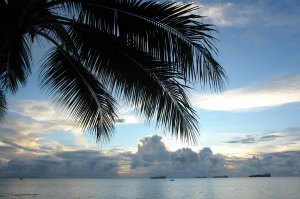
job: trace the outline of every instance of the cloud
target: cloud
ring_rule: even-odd
[[[204,148],[198,153],[189,148],[185,148],[179,149],[175,151],[169,151],[166,147],[160,136],[155,135],[153,136],[147,137],[141,140],[141,143],[138,147],[137,153],[133,155],[131,166],[132,171],[140,174],[144,176],[158,175],[165,175],[175,177],[193,177],[207,175],[211,176],[214,175],[223,175],[228,171],[224,165],[225,160],[223,156],[219,154],[213,154],[210,148]]]
[[[260,139],[258,140],[263,141],[272,141],[278,138],[283,137],[282,135],[268,135],[260,137]]]
[[[146,144],[140,144],[137,153],[132,154],[131,168],[130,172],[146,177],[159,175],[165,175],[171,177],[186,177],[207,176],[209,177],[217,175],[242,176],[248,176],[252,174],[265,173],[269,172],[274,176],[300,176],[300,151],[290,151],[271,153],[259,153],[249,158],[233,157],[225,156],[221,154],[214,154],[210,147],[205,147],[198,152],[196,152],[189,148],[183,148],[173,151],[168,150],[160,136],[154,135],[142,139],[141,142]],[[253,139],[262,142],[265,140],[278,139],[284,135],[268,134]],[[150,152],[147,151],[150,147]]]
[[[88,139],[88,136],[82,132],[83,131],[62,112],[58,111],[54,106],[47,101],[41,101],[27,100],[25,101],[20,101],[12,108],[8,110],[10,110],[7,115],[1,123],[0,132],[2,132],[2,136],[0,137],[0,141],[7,138],[14,141],[14,143],[17,143],[21,146],[30,146],[34,148],[38,148],[44,145],[49,145],[50,147],[60,145],[62,145],[62,137],[67,137],[69,138],[64,140],[69,144],[85,146],[89,146],[91,144]],[[13,132],[14,136],[10,133],[8,132]]]
[[[24,100],[19,103],[14,107],[12,109],[13,111],[26,117],[29,117],[37,121],[56,121],[60,120],[68,123],[67,120],[67,115],[63,112],[60,111],[47,101],[42,101]]]
[[[32,176],[45,177],[68,177],[91,178],[106,178],[117,177],[120,169],[120,165],[124,164],[130,156],[130,152],[125,153],[119,150],[112,152],[108,150],[94,150],[100,147],[92,143],[88,143],[87,138],[76,126],[67,120],[65,116],[57,111],[52,105],[45,101],[22,101],[10,110],[1,124],[0,131],[0,176],[17,176],[28,177]],[[66,143],[61,140],[63,136],[68,136]],[[92,149],[88,150],[92,146],[97,146]]]
[[[231,140],[224,143],[230,143],[237,144],[235,143],[246,144],[252,144],[260,142],[271,141],[273,141],[279,138],[284,137],[286,136],[282,135],[270,134],[268,135],[263,136],[259,136],[245,135],[247,136],[243,138],[239,137],[235,138],[232,140]]]
[[[208,110],[219,111],[249,111],[278,106],[290,103],[300,102],[300,75],[299,74],[295,75],[291,75],[282,77],[275,78],[271,80],[255,84],[242,88],[229,90],[224,92],[220,94],[195,94],[192,98],[192,102],[194,106],[204,109]]]
[[[131,114],[127,113],[129,114],[121,114],[119,115],[119,119],[116,120],[116,121],[118,125],[127,124],[136,124],[141,123],[141,120],[136,117],[135,115]]]
[[[100,152],[92,151],[71,151],[69,152],[60,152],[52,155],[42,156],[33,156],[30,158],[23,158],[21,159],[17,158],[9,160],[6,164],[0,164],[0,173],[5,176],[28,177],[76,177],[93,178],[97,178],[118,177],[118,168],[119,166],[118,161],[115,157],[103,156]]]
[[[257,26],[274,27],[287,27],[300,30],[297,23],[300,19],[299,11],[300,7],[299,2],[295,1],[294,2],[288,1],[282,1],[275,3],[272,1],[256,1],[240,2],[208,3],[203,3],[200,1],[196,4],[201,8],[195,12],[200,15],[209,17],[213,24],[223,27],[240,26],[253,25]],[[282,9],[283,6],[286,9]]]
[[[166,148],[163,142],[162,141],[162,137],[155,135],[154,136],[148,137],[145,138],[140,140],[140,145],[139,143],[137,152],[133,158],[131,165],[132,168],[136,168],[140,166],[146,167],[157,163],[162,162],[167,159],[168,159],[169,155],[169,153]]]
[[[201,8],[197,11],[200,15],[209,17],[213,24],[220,26],[239,26],[247,24],[249,22],[254,11],[252,8],[245,7],[239,6],[233,3],[229,2],[221,4],[199,4],[197,5]]]
[[[300,151],[290,151],[266,153],[258,153],[249,158],[235,157],[227,156],[220,154],[215,154],[210,147],[205,147],[198,151],[194,151],[190,148],[181,148],[175,151],[170,151],[161,137],[157,135],[153,135],[141,139],[136,153],[119,149],[102,149],[101,151],[94,149],[67,149],[55,147],[51,148],[45,148],[43,153],[37,151],[41,148],[36,148],[36,152],[31,148],[27,149],[16,144],[8,144],[4,142],[0,142],[0,177],[6,176],[25,177],[51,177],[104,178],[127,177],[131,176],[140,177],[146,177],[160,175],[165,175],[169,177],[187,177],[225,175],[234,176],[247,176],[252,174],[269,172],[274,176],[300,176]],[[278,137],[268,134],[255,139],[279,139]],[[24,153],[16,154],[20,150],[24,150]]]
[[[266,173],[270,173],[274,176],[300,176],[300,151],[288,151],[286,152],[282,152],[262,154],[261,153],[260,157],[254,156],[250,158],[246,159],[234,160],[228,160],[234,167],[233,173],[237,173],[239,175],[243,174],[246,175]]]
[[[200,159],[204,160],[206,158],[212,156],[213,152],[212,151],[209,147],[206,147],[202,149],[199,154],[200,155]]]
[[[255,138],[248,135],[249,136],[247,136],[244,138],[239,138],[239,137],[229,141],[228,141],[224,143],[235,143],[233,144],[237,143],[246,144],[253,143],[255,142]]]
[[[247,149],[253,153],[262,153],[265,151],[283,151],[294,150],[298,148],[299,148],[300,140],[300,129],[296,127],[275,131],[271,131],[267,133],[261,134],[255,134],[247,135],[240,137],[234,137],[228,141],[225,141],[226,144],[242,144],[243,146],[239,145],[239,146]]]

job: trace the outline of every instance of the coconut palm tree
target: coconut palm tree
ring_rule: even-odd
[[[122,99],[129,105],[135,107],[138,115],[145,117],[146,121],[155,121],[157,126],[161,126],[170,131],[174,136],[186,141],[195,141],[198,131],[198,124],[196,114],[190,103],[186,93],[192,84],[208,85],[217,90],[222,90],[226,79],[225,71],[213,57],[217,50],[214,44],[215,39],[211,34],[214,30],[214,26],[202,22],[203,17],[193,13],[199,8],[192,4],[169,2],[159,3],[155,1],[128,0],[0,0],[0,90],[0,115],[3,115],[5,107],[5,94],[9,92],[16,93],[20,84],[24,84],[31,73],[31,47],[33,43],[43,39],[50,43],[51,48],[46,55],[40,71],[41,87],[48,91],[57,105],[69,114],[72,119],[83,129],[93,133],[100,142],[109,140],[113,132],[115,123],[118,118],[116,109],[118,100]]]

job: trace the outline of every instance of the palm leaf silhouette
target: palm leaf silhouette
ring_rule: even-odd
[[[3,28],[0,32],[0,116],[4,116],[5,106],[5,92],[16,92],[20,84],[25,84],[28,77],[31,73],[31,44],[41,37],[50,43],[51,48],[45,57],[45,62],[41,65],[40,78],[42,88],[48,92],[58,107],[66,111],[70,116],[82,129],[90,132],[95,135],[98,141],[109,141],[114,131],[114,125],[118,118],[116,110],[118,99],[125,100],[127,105],[135,107],[138,115],[144,116],[147,122],[155,121],[157,126],[162,127],[176,137],[189,142],[195,142],[198,134],[198,125],[197,116],[189,101],[187,94],[191,84],[197,83],[203,86],[207,85],[218,91],[224,89],[226,78],[225,71],[213,57],[217,50],[215,46],[215,39],[211,33],[215,30],[213,25],[200,22],[203,17],[192,13],[199,8],[193,4],[169,2],[160,3],[153,1],[129,0],[32,0],[26,1],[17,0],[0,1],[0,22]]]

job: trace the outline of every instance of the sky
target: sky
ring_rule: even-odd
[[[19,89],[18,94],[8,96],[8,111],[6,117],[0,124],[0,177],[9,176],[96,178],[137,177],[146,177],[158,175],[165,175],[169,177],[187,177],[225,175],[232,177],[243,177],[253,174],[269,172],[274,176],[300,176],[300,36],[300,2],[296,0],[229,1],[225,0],[206,1],[198,0],[193,2],[201,8],[195,13],[207,16],[205,20],[216,25],[218,32],[214,34],[218,39],[216,45],[219,51],[216,58],[225,69],[229,80],[228,86],[224,92],[218,93],[197,88],[189,92],[191,102],[199,117],[200,126],[200,136],[196,145],[190,145],[171,136],[171,133],[155,127],[154,123],[146,124],[134,114],[132,107],[126,107],[120,102],[119,113],[124,122],[117,124],[115,134],[108,143],[97,143],[92,135],[85,134],[71,122],[63,112],[53,106],[49,97],[39,86],[38,70],[41,63],[40,58],[47,49],[46,45],[39,46],[35,44],[33,48],[34,55],[33,72],[26,86]]]

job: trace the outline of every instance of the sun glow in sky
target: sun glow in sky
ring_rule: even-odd
[[[54,107],[50,100],[38,85],[38,68],[41,63],[40,58],[47,49],[47,44],[34,45],[34,71],[26,86],[7,99],[9,104],[7,116],[0,126],[0,176],[41,176],[64,177],[146,177],[152,175],[165,175],[183,177],[214,175],[248,176],[248,174],[270,172],[276,176],[295,176],[300,174],[300,24],[300,2],[296,0],[232,1],[223,0],[209,1],[193,1],[201,7],[196,13],[207,16],[207,20],[216,25],[218,32],[214,34],[218,39],[217,45],[219,52],[216,58],[226,70],[229,80],[226,92],[216,93],[198,88],[190,92],[191,101],[198,114],[201,127],[198,145],[188,145],[151,124],[147,125],[136,115],[131,107],[126,107],[120,102],[119,113],[124,122],[116,124],[116,132],[109,143],[95,143],[94,136],[85,134],[70,121],[64,113]]]

